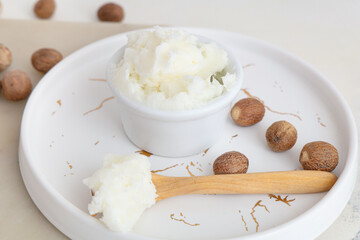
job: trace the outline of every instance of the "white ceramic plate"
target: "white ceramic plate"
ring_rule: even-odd
[[[331,143],[339,150],[340,162],[334,173],[340,178],[329,193],[291,195],[287,197],[289,205],[267,195],[195,195],[181,196],[161,201],[145,212],[135,227],[133,233],[125,234],[111,232],[97,219],[87,214],[87,205],[90,200],[90,193],[82,181],[102,165],[103,156],[107,153],[127,154],[139,151],[124,135],[117,109],[117,104],[105,82],[93,79],[104,78],[107,61],[115,51],[126,43],[126,34],[121,34],[99,41],[81,49],[65,59],[49,72],[36,87],[27,103],[22,123],[19,153],[21,172],[28,191],[38,208],[57,228],[72,239],[270,239],[308,239],[316,237],[332,223],[343,209],[351,194],[356,177],[356,128],[349,109],[343,99],[330,83],[310,66],[292,55],[264,42],[237,34],[214,30],[189,28],[190,32],[216,40],[232,49],[245,68],[244,87],[249,93],[262,99],[272,111],[268,109],[263,120],[255,126],[243,128],[234,125],[229,117],[226,130],[216,144],[205,153],[190,157],[173,159],[150,156],[153,171],[178,165],[158,174],[178,176],[201,175],[212,174],[212,163],[216,157],[227,151],[236,150],[245,154],[250,160],[249,172],[262,172],[301,169],[298,159],[301,149],[308,141],[323,140]],[[279,120],[288,120],[298,129],[298,141],[292,149],[283,153],[274,153],[267,148],[264,135],[268,125]],[[247,97],[243,90],[237,98]],[[89,113],[103,103],[102,107]],[[280,195],[283,200],[288,195]]]

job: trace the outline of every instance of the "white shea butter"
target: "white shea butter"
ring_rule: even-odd
[[[90,177],[83,181],[92,191],[94,195],[91,202],[88,206],[89,213],[92,215],[102,213],[101,219],[109,229],[116,231],[129,232],[145,210],[153,205],[157,196],[155,187],[151,180],[150,163],[147,157],[138,154],[134,154],[125,156],[118,156],[110,154],[105,157],[102,168],[98,170]]]
[[[158,109],[171,111],[193,109],[201,107],[212,100],[222,95],[227,91],[231,91],[236,86],[236,78],[235,73],[229,73],[226,69],[229,63],[229,59],[227,53],[214,43],[206,43],[202,42],[195,36],[189,34],[182,30],[167,28],[156,27],[152,29],[134,32],[128,34],[128,42],[125,48],[123,58],[117,63],[111,66],[111,80],[114,87],[123,95],[133,100],[151,107]],[[221,77],[222,84],[211,76],[222,72]]]

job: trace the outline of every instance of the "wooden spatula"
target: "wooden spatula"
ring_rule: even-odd
[[[291,171],[271,172],[257,173],[239,174],[217,175],[186,177],[172,177],[164,176],[152,173],[152,180],[156,188],[158,196],[157,201],[175,196],[189,194],[272,194],[314,193],[328,191],[335,184],[337,177],[333,174],[328,172],[303,170]]]

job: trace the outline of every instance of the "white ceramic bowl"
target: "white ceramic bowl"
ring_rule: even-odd
[[[236,74],[237,85],[230,91],[226,92],[221,96],[211,101],[204,106],[196,109],[177,111],[167,111],[156,109],[134,101],[123,95],[119,90],[114,87],[112,71],[123,57],[126,46],[122,47],[113,55],[108,64],[107,71],[107,82],[118,100],[122,123],[125,132],[128,137],[136,146],[153,154],[161,156],[172,157],[179,157],[193,155],[199,153],[212,146],[220,137],[224,129],[226,118],[228,117],[231,106],[234,99],[240,90],[243,77],[243,71],[235,56],[223,46],[217,43],[216,44],[227,52],[229,59],[229,63],[227,67],[227,72]],[[207,43],[213,41],[197,35],[199,41]]]

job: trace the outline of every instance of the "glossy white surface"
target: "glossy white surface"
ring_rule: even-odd
[[[357,146],[355,125],[349,110],[342,98],[332,85],[307,64],[277,48],[260,41],[233,33],[202,29],[189,29],[194,33],[212,38],[229,47],[245,67],[244,86],[250,93],[263,99],[266,105],[276,111],[289,114],[279,114],[268,110],[262,122],[250,128],[238,128],[228,116],[226,130],[215,146],[206,153],[190,157],[169,159],[155,156],[150,157],[153,170],[163,169],[178,163],[178,165],[162,173],[167,175],[186,176],[191,172],[197,175],[212,174],[211,163],[217,156],[226,151],[237,150],[248,156],[250,163],[249,172],[274,171],[300,169],[298,158],[302,146],[307,142],[321,139],[332,143],[339,151],[341,160],[335,172],[340,178],[330,193],[300,195],[290,195],[287,199],[295,199],[289,206],[266,195],[218,196],[181,196],[162,201],[146,212],[135,227],[134,234],[124,235],[126,239],[149,239],[148,237],[164,239],[211,239],[244,237],[254,239],[277,239],[290,235],[294,239],[305,239],[314,238],[327,228],[341,212],[351,194],[356,175],[356,152]],[[21,167],[26,185],[32,197],[46,217],[62,231],[73,239],[97,239],[101,238],[114,239],[120,236],[107,230],[102,224],[86,213],[86,206],[90,198],[88,190],[80,182],[100,166],[102,157],[106,152],[115,152],[120,154],[131,153],[139,150],[127,140],[117,120],[120,116],[114,110],[117,106],[115,101],[105,102],[103,108],[96,111],[88,112],[112,95],[104,82],[90,81],[89,79],[103,77],[106,63],[121,41],[126,40],[123,34],[93,44],[82,49],[60,63],[40,82],[28,102],[24,115],[21,138],[20,155]],[[294,148],[285,153],[274,153],[267,148],[264,138],[264,131],[271,123],[281,119],[287,120],[295,125],[299,133],[298,141]],[[171,216],[189,221],[201,225],[192,227],[181,222],[174,221]],[[99,48],[103,54],[94,61],[86,61],[98,55]],[[255,205],[259,200],[267,207],[268,211],[263,207]],[[241,98],[246,96],[242,91],[237,97]],[[38,141],[31,141],[36,134]],[[313,216],[321,216],[321,222]],[[242,217],[247,224],[243,225]]]

